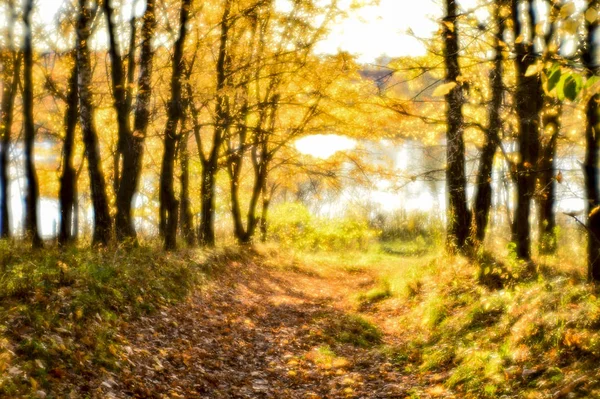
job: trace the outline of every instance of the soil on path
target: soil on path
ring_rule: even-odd
[[[344,333],[339,328],[344,320],[355,320],[352,315],[355,305],[347,299],[375,284],[373,276],[365,272],[336,270],[324,274],[314,273],[302,268],[285,269],[249,262],[230,261],[226,271],[214,279],[212,283],[178,306],[164,309],[152,316],[135,322],[121,332],[126,339],[124,367],[117,373],[105,372],[101,377],[75,382],[78,391],[93,397],[136,398],[406,398],[416,386],[415,378],[394,367],[377,348],[393,339],[385,334],[378,336],[373,332],[362,345],[352,342],[341,342],[335,334]],[[351,323],[348,328],[365,328]],[[370,346],[369,338],[379,342]]]

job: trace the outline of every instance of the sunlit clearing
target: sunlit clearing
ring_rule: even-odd
[[[338,152],[350,150],[356,147],[356,141],[347,137],[332,134],[328,135],[318,134],[320,135],[313,135],[302,138],[296,141],[295,146],[300,153],[310,155],[319,158],[326,159]]]

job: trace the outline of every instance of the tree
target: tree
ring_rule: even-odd
[[[174,45],[172,65],[170,100],[167,105],[167,120],[165,130],[163,134],[164,148],[160,177],[160,224],[165,243],[165,249],[172,250],[176,248],[179,203],[176,198],[174,188],[174,166],[176,155],[176,148],[179,137],[177,126],[182,117],[183,106],[182,95],[182,79],[185,71],[184,56],[184,48],[188,29],[187,28],[192,0],[182,0],[180,11],[179,35]]]
[[[587,120],[585,134],[586,149],[583,167],[584,171],[587,213],[588,249],[587,255],[588,277],[591,281],[600,281],[600,214],[599,210],[600,202],[600,177],[598,169],[600,142],[600,95],[595,93],[586,104],[586,112]],[[597,58],[598,47],[596,43],[596,34],[598,30],[598,18],[586,19],[587,38],[582,58],[589,77],[600,75],[600,68]],[[591,0],[587,8],[598,13],[600,3],[596,0]]]
[[[201,187],[201,216],[198,235],[201,246],[211,247],[215,245],[215,191],[216,175],[218,170],[220,150],[225,133],[228,129],[231,122],[228,115],[229,100],[226,93],[228,62],[228,46],[231,21],[230,17],[232,5],[232,0],[225,0],[222,16],[219,23],[220,31],[218,50],[216,64],[216,90],[215,121],[211,143],[206,156],[204,153],[201,141],[197,139],[202,166]]]
[[[27,187],[25,213],[25,228],[26,234],[32,241],[33,248],[38,248],[43,246],[43,242],[40,234],[38,223],[38,209],[39,187],[34,162],[34,146],[36,133],[34,124],[33,107],[33,45],[31,16],[34,4],[34,0],[26,0],[23,13],[24,31],[23,58],[23,121],[25,152],[25,164]]]
[[[530,260],[531,256],[530,247],[530,225],[531,203],[535,193],[536,174],[535,169],[538,161],[539,151],[540,115],[543,104],[543,94],[540,74],[529,68],[535,68],[538,58],[534,51],[534,37],[530,41],[526,37],[527,32],[523,25],[518,0],[512,0],[511,8],[515,37],[516,90],[515,95],[515,106],[518,119],[519,131],[517,139],[520,156],[516,166],[516,206],[512,230],[512,238],[516,245],[516,253],[519,258],[525,260]],[[535,30],[538,23],[535,10],[535,4],[534,0],[527,0],[526,5],[526,14],[531,20],[530,27]]]
[[[494,158],[498,147],[501,141],[500,132],[502,128],[501,109],[504,91],[503,76],[503,62],[505,22],[506,1],[500,0],[495,3],[493,15],[494,24],[498,26],[494,36],[494,48],[495,54],[492,68],[489,75],[489,80],[491,88],[491,100],[488,107],[488,117],[489,121],[486,131],[480,157],[472,211],[473,215],[474,229],[473,233],[476,243],[482,243],[485,237],[492,200],[492,174]]]
[[[152,45],[156,23],[155,8],[155,0],[147,0],[143,20],[141,35],[141,46],[139,66],[138,90],[136,99],[133,132],[130,125],[130,117],[133,93],[135,64],[136,20],[133,15],[130,24],[130,45],[126,75],[122,56],[119,50],[119,43],[114,18],[114,10],[109,0],[104,0],[103,7],[106,16],[109,41],[109,53],[111,61],[111,79],[115,110],[117,115],[118,139],[115,167],[116,206],[117,210],[115,223],[116,237],[120,240],[137,238],[132,218],[132,203],[139,181],[141,172],[144,143],[149,122],[150,113],[149,108],[152,91],[151,85],[154,53]],[[122,164],[121,173],[119,171],[119,164]]]
[[[78,116],[78,68],[76,60],[74,60],[71,75],[69,79],[68,90],[66,98],[66,109],[64,119],[65,133],[62,156],[62,173],[60,179],[59,199],[60,219],[60,226],[58,240],[59,244],[66,244],[73,240],[73,215],[75,211],[75,205],[77,193],[77,173],[73,165],[73,161],[75,138]]]
[[[457,28],[457,5],[455,0],[445,0],[446,15],[443,21],[442,32],[444,40],[444,58],[446,69],[446,83],[450,89],[446,95],[447,111],[446,109],[447,129],[446,139],[447,143],[447,156],[446,179],[448,190],[449,203],[448,214],[448,233],[447,245],[451,251],[455,250],[462,251],[466,249],[470,228],[470,213],[467,206],[466,189],[465,158],[465,149],[463,135],[464,123],[462,108],[465,101],[462,85],[458,80],[461,75],[459,63],[459,42]]]
[[[14,104],[19,81],[19,73],[21,61],[21,57],[19,53],[14,50],[13,39],[13,32],[15,17],[15,12],[14,1],[8,1],[10,15],[9,15],[6,33],[7,46],[0,55],[0,60],[2,63],[2,94],[0,102],[0,238],[9,238],[11,235],[9,219],[9,187],[10,183],[9,176],[9,151],[11,143],[11,133],[13,121]]]
[[[94,119],[94,109],[91,90],[92,74],[88,41],[91,35],[91,29],[93,17],[96,11],[86,6],[86,0],[79,0],[79,12],[77,24],[77,50],[79,106],[79,116],[87,160],[92,201],[94,212],[94,223],[93,244],[107,245],[111,239],[112,223],[106,191],[106,185],[102,169],[100,151]]]

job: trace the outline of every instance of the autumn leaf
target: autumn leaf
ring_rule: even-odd
[[[447,82],[449,83],[442,84],[438,86],[437,86],[432,95],[434,97],[439,97],[447,95],[452,89],[457,86],[457,82]]]
[[[543,68],[543,64],[540,62],[536,62],[528,67],[524,75],[524,76],[528,77],[533,76],[541,72]]]
[[[598,13],[596,9],[592,7],[591,7],[587,9],[585,13],[585,17],[586,21],[590,24],[592,24],[596,21],[598,17]]]

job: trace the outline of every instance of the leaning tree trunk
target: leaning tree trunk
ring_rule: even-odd
[[[465,102],[462,85],[456,80],[460,77],[459,54],[459,42],[457,32],[457,5],[455,0],[445,0],[446,12],[443,27],[444,49],[444,56],[446,68],[446,82],[451,83],[459,83],[446,95],[447,109],[447,158],[446,177],[449,200],[448,223],[448,236],[447,243],[449,251],[465,251],[470,228],[470,213],[467,206],[466,189],[465,156],[465,148],[463,136],[464,125],[463,120],[462,107]]]
[[[71,74],[64,121],[65,127],[65,135],[63,147],[62,160],[63,169],[60,178],[59,200],[60,216],[60,227],[58,239],[58,243],[62,245],[69,243],[73,238],[73,218],[75,198],[77,194],[76,183],[76,171],[73,165],[74,142],[78,116],[78,89],[77,91],[78,79],[77,64],[75,61]]]
[[[94,210],[94,223],[93,244],[101,244],[105,245],[109,243],[111,235],[112,224],[106,192],[106,185],[102,171],[100,151],[94,120],[94,111],[91,92],[92,74],[88,44],[88,40],[90,36],[92,17],[90,9],[86,7],[86,0],[79,0],[80,10],[77,25],[77,36],[78,40],[77,53],[80,121],[87,160],[91,191],[92,202]]]
[[[182,0],[180,15],[179,37],[175,43],[174,50],[171,83],[171,95],[167,111],[167,122],[164,134],[164,149],[160,179],[160,221],[163,231],[166,251],[176,249],[178,218],[178,202],[175,196],[174,185],[174,168],[177,142],[179,138],[177,132],[177,128],[182,116],[182,79],[184,72],[184,65],[183,54],[191,5],[191,0]]]
[[[493,165],[495,154],[500,142],[500,131],[502,127],[502,122],[500,112],[502,101],[504,88],[503,83],[503,58],[502,54],[503,50],[502,46],[505,27],[504,19],[500,16],[500,12],[499,8],[502,4],[497,4],[495,14],[495,20],[498,25],[498,31],[496,34],[495,57],[492,69],[490,72],[490,85],[492,90],[491,99],[488,110],[489,120],[489,124],[485,136],[485,140],[479,161],[479,167],[476,184],[476,192],[474,198],[473,209],[474,235],[475,241],[478,245],[482,243],[485,237],[492,201],[492,177]]]
[[[33,57],[31,17],[34,0],[27,0],[25,6],[23,14],[24,28],[24,33],[23,56],[24,60],[23,77],[23,113],[25,169],[27,184],[27,188],[25,210],[25,228],[26,234],[32,241],[32,246],[38,248],[43,246],[43,242],[39,232],[38,209],[39,188],[34,163],[34,153],[35,131],[33,111]]]
[[[516,185],[517,197],[515,215],[513,221],[512,238],[516,245],[516,253],[519,258],[525,260],[531,260],[530,243],[530,237],[531,229],[530,225],[531,203],[535,192],[536,168],[539,152],[540,113],[543,103],[543,93],[539,74],[527,74],[527,69],[537,61],[533,43],[521,40],[515,42],[515,61],[517,69],[516,80],[515,104],[519,125],[518,144],[520,157],[517,167]],[[515,29],[515,36],[520,39],[525,33],[518,14],[519,0],[512,0],[512,16]],[[532,20],[532,26],[536,26],[534,2],[529,0],[529,13]]]
[[[600,205],[600,177],[598,167],[600,143],[600,95],[594,95],[587,104],[587,121],[585,134],[586,144],[586,150],[584,164],[584,170],[587,212],[588,249],[587,260],[589,281],[600,281],[600,213],[597,209]],[[591,21],[587,21],[587,41],[583,56],[583,61],[590,76],[599,75],[600,69],[596,57],[598,50],[595,38],[598,28],[598,19]],[[597,0],[591,0],[588,6],[591,9],[597,9],[600,4]]]
[[[9,238],[11,235],[9,217],[9,187],[10,183],[9,176],[9,152],[11,141],[11,132],[13,120],[14,102],[18,86],[21,57],[17,55],[13,50],[5,54],[3,77],[3,88],[0,109],[0,210],[0,238]]]
[[[154,0],[147,0],[145,13],[143,17],[142,36],[140,59],[140,74],[138,80],[138,91],[134,113],[134,129],[133,133],[123,135],[121,150],[123,158],[123,166],[116,201],[117,210],[115,224],[116,235],[118,240],[135,239],[136,235],[132,214],[133,199],[139,183],[142,167],[144,144],[150,117],[150,100],[152,91],[151,84],[154,52],[151,46],[156,24]],[[130,59],[130,70],[133,63]]]

